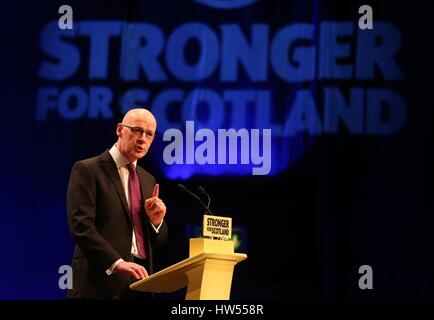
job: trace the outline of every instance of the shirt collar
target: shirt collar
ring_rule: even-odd
[[[125,167],[126,165],[130,163],[127,158],[120,153],[117,147],[116,142],[109,151],[109,152],[113,159],[118,169],[121,167]],[[132,163],[133,164],[135,168],[137,164],[137,160]]]

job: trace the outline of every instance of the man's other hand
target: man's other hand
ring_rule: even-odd
[[[148,277],[148,273],[144,267],[138,264],[131,262],[121,261],[116,267],[114,272],[118,272],[127,277],[130,277],[136,280],[142,279]]]

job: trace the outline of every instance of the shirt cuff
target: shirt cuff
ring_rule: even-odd
[[[158,232],[159,234],[159,230],[162,225],[164,221],[163,219],[162,222],[157,226],[159,227],[155,227],[152,223],[153,222],[150,223],[157,234]]]
[[[106,270],[107,275],[110,276],[112,274],[119,263],[125,261],[121,258],[119,259],[112,264],[110,268]]]

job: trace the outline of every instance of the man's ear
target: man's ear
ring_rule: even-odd
[[[116,133],[119,138],[121,138],[122,134],[122,126],[119,124],[118,124],[116,129]]]

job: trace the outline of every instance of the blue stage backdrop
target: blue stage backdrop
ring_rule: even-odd
[[[188,238],[198,236],[203,211],[194,201],[176,189],[179,182],[194,190],[201,184],[212,197],[211,207],[216,214],[232,217],[238,252],[246,252],[249,258],[235,268],[232,299],[346,298],[359,299],[434,298],[433,217],[433,127],[432,76],[434,54],[428,45],[433,27],[429,8],[410,2],[404,7],[391,1],[374,2],[325,0],[219,0],[129,1],[57,1],[5,3],[2,11],[1,90],[3,136],[1,163],[1,229],[0,299],[64,299],[66,292],[59,283],[64,268],[71,263],[73,244],[67,225],[65,196],[70,170],[75,161],[102,153],[116,142],[115,127],[129,109],[144,106],[153,112],[158,120],[157,136],[148,155],[139,163],[158,178],[160,195],[168,207],[169,245],[156,256],[159,270],[188,256]],[[65,3],[72,9],[72,20],[66,20],[58,8]],[[367,272],[373,275],[372,288],[360,288]],[[159,299],[182,298],[182,293],[155,296]]]

